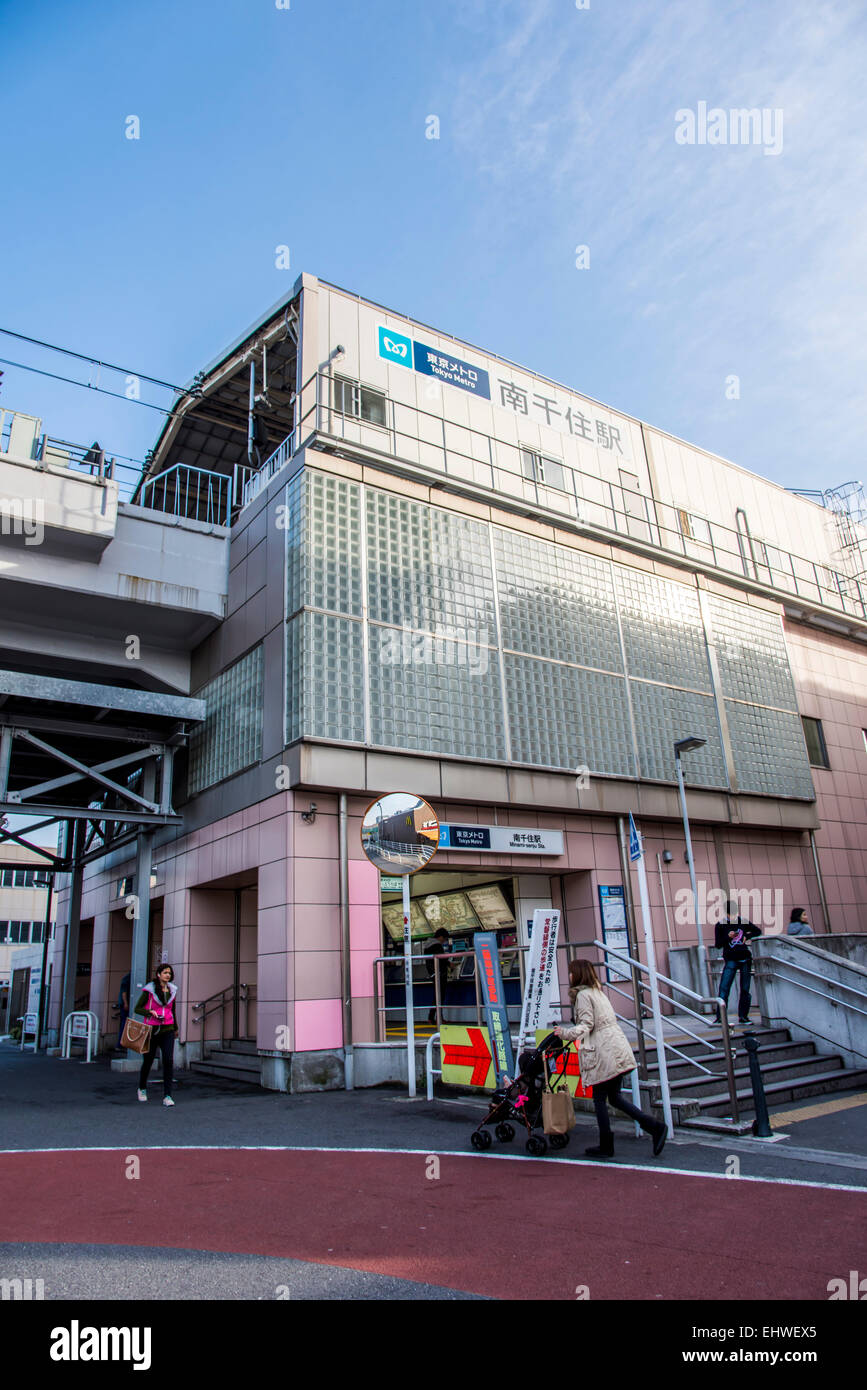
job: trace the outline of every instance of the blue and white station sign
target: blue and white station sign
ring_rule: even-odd
[[[492,852],[497,853],[548,855],[561,856],[564,852],[563,832],[557,830],[503,826],[467,825],[440,822],[439,849]]]
[[[390,362],[412,368],[421,373],[433,377],[483,398],[491,399],[489,373],[482,368],[379,325],[378,332],[378,348],[380,357]]]

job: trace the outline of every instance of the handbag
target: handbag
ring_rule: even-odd
[[[576,1124],[573,1101],[568,1089],[565,1085],[556,1090],[551,1087],[546,1058],[544,1058],[547,1085],[542,1097],[542,1127],[545,1134],[567,1134]]]
[[[130,1049],[142,1055],[149,1051],[152,1035],[151,1025],[133,1019],[129,1017],[126,1021],[121,1039],[121,1047]]]

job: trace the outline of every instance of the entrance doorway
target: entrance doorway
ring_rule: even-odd
[[[518,1022],[523,994],[524,960],[534,910],[562,905],[552,877],[543,874],[517,875],[511,869],[479,871],[431,870],[419,871],[410,878],[410,926],[413,957],[413,998],[415,1031],[420,1040],[429,1037],[443,1022],[474,1023],[480,1018],[473,936],[479,931],[492,931],[496,934],[508,1013],[512,1022]],[[404,984],[402,891],[399,880],[381,879],[382,953],[375,982],[376,1038],[380,1041],[395,1041],[406,1037],[406,997]],[[448,964],[435,961],[436,931],[448,932]]]

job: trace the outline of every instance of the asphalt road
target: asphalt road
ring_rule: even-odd
[[[476,1155],[468,1139],[485,1107],[476,1097],[410,1101],[399,1089],[290,1096],[180,1074],[174,1109],[162,1107],[159,1082],[146,1106],[137,1102],[135,1075],[112,1073],[104,1059],[90,1065],[34,1056],[0,1043],[0,1104],[3,1121],[0,1186],[4,1244],[0,1245],[0,1277],[43,1279],[46,1298],[120,1299],[143,1296],[176,1299],[276,1300],[349,1299],[375,1300],[480,1298],[680,1300],[828,1300],[828,1282],[865,1266],[867,1210],[864,1151],[867,1105],[795,1122],[778,1142],[678,1135],[654,1161],[648,1141],[615,1120],[616,1161],[591,1161],[582,1152],[596,1137],[593,1119],[581,1116],[566,1151],[543,1159],[529,1159],[519,1142]]]

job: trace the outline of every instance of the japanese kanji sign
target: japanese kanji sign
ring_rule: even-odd
[[[381,325],[378,329],[378,355],[391,363],[414,370],[480,397],[530,423],[544,425],[608,453],[612,458],[627,459],[632,455],[628,421],[586,399],[572,396],[563,388],[538,380],[517,370],[508,375],[496,374],[511,370],[503,363],[486,359],[495,376],[493,386],[490,371],[478,363],[472,363],[455,355],[450,346],[438,348]]]
[[[560,910],[549,908],[535,910],[533,917],[533,926],[526,963],[525,987],[519,1036],[519,1049],[538,1028],[544,1028],[553,1020],[559,1020],[562,1013],[556,955],[560,918]]]
[[[381,326],[377,329],[379,355],[388,361],[402,366],[413,367],[416,371],[489,400],[491,396],[489,374],[485,369],[457,357],[449,351],[443,351]]]
[[[506,1073],[514,1077],[514,1068],[509,1025],[502,976],[499,962],[497,937],[495,932],[476,932],[473,936],[476,955],[476,965],[492,1048],[498,1084]]]
[[[560,855],[564,854],[563,832],[554,830],[503,826],[467,825],[440,822],[439,849],[469,850],[515,854]]]

